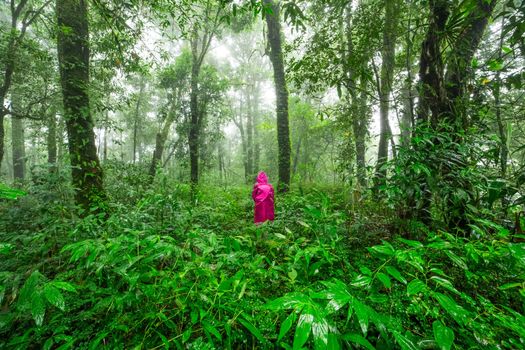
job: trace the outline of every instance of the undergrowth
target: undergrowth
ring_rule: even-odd
[[[409,240],[410,232],[393,233],[391,215],[382,208],[364,203],[349,210],[345,193],[341,188],[314,189],[302,194],[293,192],[277,198],[277,221],[257,226],[252,224],[252,205],[248,187],[222,189],[215,187],[201,188],[198,196],[192,199],[188,187],[172,184],[161,178],[154,187],[128,193],[129,186],[114,184],[110,191],[112,214],[103,222],[92,216],[82,219],[74,217],[65,201],[56,199],[52,205],[40,199],[37,192],[10,202],[1,203],[0,226],[0,349],[42,348],[47,349],[169,349],[307,348],[326,349],[353,348],[374,349],[458,349],[523,348],[525,340],[525,245],[501,226],[487,221],[477,222],[475,239],[457,237],[442,231],[426,232],[423,240]]]

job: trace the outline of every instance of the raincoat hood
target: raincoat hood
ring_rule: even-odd
[[[257,177],[257,183],[260,184],[267,184],[268,182],[268,178],[265,172],[264,171],[260,171]]]

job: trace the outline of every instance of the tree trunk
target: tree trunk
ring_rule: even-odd
[[[412,86],[411,82],[407,79],[404,84],[401,91],[401,96],[403,105],[401,113],[400,128],[400,143],[402,147],[406,149],[410,146],[410,142],[412,133],[413,123],[413,104],[412,94],[411,90]]]
[[[106,163],[107,161],[108,147],[107,143],[108,139],[108,135],[109,127],[108,128],[109,120],[109,111],[106,111],[104,127],[103,149],[103,162]]]
[[[264,5],[272,10],[270,14],[266,13],[265,17],[267,25],[267,36],[270,50],[269,55],[272,63],[274,75],[274,82],[276,93],[277,136],[278,140],[278,169],[279,177],[278,192],[286,192],[290,184],[290,156],[291,152],[288,110],[288,92],[286,83],[282,48],[281,27],[279,13],[279,5],[272,0],[264,0]]]
[[[224,163],[222,145],[222,140],[220,140],[217,145],[218,168],[219,172],[219,178],[222,185],[224,182]]]
[[[5,128],[4,124],[5,116],[9,113],[4,108],[7,95],[12,83],[12,79],[15,67],[16,57],[15,53],[18,47],[18,43],[15,35],[17,23],[17,16],[12,13],[12,22],[10,38],[6,49],[6,53],[4,70],[3,83],[0,87],[0,167],[4,156],[4,148]]]
[[[407,77],[403,89],[403,109],[401,131],[401,144],[404,148],[409,147],[415,124],[414,107],[414,98],[412,68],[412,46],[415,35],[413,33],[411,38],[412,26],[412,13],[409,8],[409,12],[405,37],[405,44],[406,48],[405,53],[405,62]],[[407,6],[413,6],[410,1]]]
[[[57,154],[57,124],[56,115],[53,110],[53,112],[49,114],[48,123],[47,144],[49,172],[52,173],[56,172]]]
[[[5,114],[1,111],[0,112],[0,168],[1,170],[2,161],[4,157],[4,147],[5,129],[4,122],[5,118]],[[1,103],[3,99],[0,99],[0,103]]]
[[[494,89],[494,96],[495,112],[498,129],[500,140],[500,151],[499,157],[501,177],[504,179],[506,178],[507,169],[508,153],[509,152],[508,147],[507,127],[506,123],[502,120],[501,113],[501,72],[499,69],[496,73]],[[501,25],[499,42],[498,53],[498,59],[501,60],[503,55],[502,49],[503,47],[504,31],[505,17],[503,17]],[[502,197],[502,204],[505,209],[506,203],[505,197]]]
[[[369,109],[367,101],[366,89],[362,87],[361,91],[361,95],[359,98],[358,113],[352,119],[352,125],[355,142],[357,177],[358,183],[362,190],[367,189],[366,168],[366,160],[365,156],[366,152],[366,139],[368,132],[367,128],[369,116]],[[365,84],[363,81],[361,84]]]
[[[456,126],[456,130],[463,130],[467,128],[469,123],[467,116],[466,107],[468,104],[469,95],[466,91],[467,80],[472,76],[471,62],[480,43],[490,17],[498,0],[476,0],[476,6],[471,12],[465,29],[463,30],[454,44],[448,59],[446,76],[444,85],[446,90],[447,103],[443,106],[442,119],[452,125]]]
[[[176,117],[178,99],[171,101],[171,106],[163,126],[162,130],[156,134],[156,144],[149,172],[150,176],[154,177],[156,172],[157,164],[159,164],[162,158],[163,153],[165,144],[169,134],[169,131]]]
[[[199,125],[198,87],[198,81],[200,70],[200,63],[198,59],[198,37],[195,33],[191,43],[192,51],[192,64],[190,82],[190,116],[189,139],[190,169],[190,181],[193,187],[198,184],[199,176],[199,138],[200,134]]]
[[[300,155],[301,146],[303,135],[302,133],[299,137],[299,138],[296,145],[293,159],[292,174],[295,175],[297,171],[298,162]]]
[[[253,168],[254,160],[253,137],[253,108],[251,98],[251,92],[248,88],[247,95],[247,108],[246,131],[246,139],[247,153],[246,151],[247,161],[246,163],[247,167],[247,183],[252,183],[254,180],[254,166]]]
[[[418,125],[424,124],[432,120],[434,126],[437,122],[441,107],[445,102],[445,89],[443,83],[443,75],[444,67],[440,45],[445,27],[449,14],[448,0],[431,0],[429,5],[430,9],[429,23],[426,35],[422,45],[420,58],[419,73],[420,86],[419,87],[419,100],[417,120]]]
[[[249,179],[248,160],[247,149],[246,134],[243,122],[242,114],[243,110],[242,97],[242,93],[240,97],[239,112],[239,120],[234,119],[234,122],[238,128],[240,133],[241,138],[242,158],[243,161],[245,181],[248,183]]]
[[[134,117],[133,141],[133,164],[137,163],[136,162],[137,147],[138,141],[139,119],[139,114],[142,97],[145,86],[145,81],[143,77],[142,77],[140,81],[140,85],[139,92],[136,103]]]
[[[253,149],[254,147],[253,156],[253,171],[254,175],[257,174],[260,169],[260,152],[259,133],[258,129],[259,115],[258,105],[259,101],[259,88],[257,85],[254,94],[254,99],[253,104],[254,108],[253,113],[253,121],[252,125],[253,129]]]
[[[444,39],[445,24],[449,15],[449,2],[445,0],[432,0],[430,4],[430,16],[429,25],[426,36],[423,42],[420,63],[420,89],[418,117],[418,124],[426,123],[430,120],[432,128],[438,132],[450,132],[450,126],[452,129],[454,142],[447,144],[448,152],[455,153],[459,159],[466,156],[458,148],[462,141],[456,133],[465,131],[468,125],[467,106],[469,96],[466,92],[466,84],[471,75],[470,68],[470,63],[479,45],[482,36],[495,5],[496,1],[477,0],[475,6],[464,21],[463,27],[457,39],[450,47],[447,62],[446,77],[444,73],[444,68],[441,47],[441,43]],[[454,202],[453,197],[446,189],[454,189],[461,185],[467,194],[470,190],[465,183],[457,184],[450,175],[453,171],[460,172],[462,165],[456,165],[448,163],[430,164],[442,179],[450,179],[442,194],[445,199],[446,218],[449,228],[467,229],[468,219],[466,215],[469,199]],[[423,190],[424,195],[421,213],[423,213],[422,220],[427,223],[430,221],[430,207],[431,201],[429,184],[425,183]],[[439,144],[439,140],[435,140],[434,144]]]
[[[380,78],[380,136],[378,148],[378,156],[376,165],[375,176],[376,187],[384,183],[386,175],[386,169],[383,167],[388,160],[388,143],[392,136],[389,121],[390,95],[392,87],[395,59],[395,47],[398,17],[398,0],[385,0],[385,18],[383,36],[382,59]]]
[[[25,146],[24,127],[22,119],[13,117],[12,119],[12,147],[13,169],[13,177],[15,182],[23,182],[25,175]]]
[[[90,58],[87,2],[83,0],[56,0],[56,7],[57,21],[59,29],[58,34],[57,47],[64,108],[64,114],[68,138],[68,143],[72,172],[72,178],[75,189],[75,199],[80,208],[87,209],[97,206],[100,210],[105,198],[105,194],[103,186],[103,175],[97,154],[90,107],[88,90],[89,82],[89,62]]]

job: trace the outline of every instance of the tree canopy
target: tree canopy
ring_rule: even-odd
[[[525,88],[525,3],[520,0],[242,0],[1,0],[0,5],[0,349],[269,349],[525,349]],[[265,199],[276,219],[254,224],[258,172],[264,171],[277,191]]]

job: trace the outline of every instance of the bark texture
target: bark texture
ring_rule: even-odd
[[[269,55],[272,63],[274,76],[274,82],[276,93],[277,136],[278,140],[278,174],[279,178],[278,189],[279,192],[286,192],[290,184],[290,171],[291,153],[289,123],[288,106],[288,91],[285,76],[284,63],[282,49],[281,26],[279,12],[279,4],[271,0],[264,0],[264,4],[267,8],[271,9],[271,13],[266,13],[265,17],[267,25],[267,35],[269,47]]]
[[[456,188],[461,186],[466,193],[470,193],[469,183],[458,184],[454,174],[461,172],[463,166],[469,162],[468,156],[463,153],[459,146],[463,141],[460,135],[468,129],[469,121],[467,109],[470,101],[470,95],[466,90],[467,82],[471,75],[470,63],[478,47],[491,15],[497,1],[476,0],[475,5],[464,19],[459,35],[449,48],[448,55],[444,57],[442,43],[445,38],[444,34],[446,23],[450,13],[448,0],[433,0],[429,2],[430,9],[429,26],[422,46],[420,62],[420,84],[418,114],[418,125],[424,125],[429,124],[435,132],[451,132],[453,136],[453,142],[442,146],[459,161],[454,163],[443,161],[430,165],[439,176],[447,181],[452,182],[445,188]],[[469,198],[454,202],[453,196],[446,192],[441,194],[445,199],[448,214],[446,218],[449,228],[467,229],[468,219],[466,215]],[[427,223],[431,221],[430,215],[431,199],[431,189],[427,179],[423,189],[424,196],[421,211],[422,215],[421,220]],[[439,146],[440,140],[436,138],[432,143]],[[442,189],[432,189],[438,192]]]
[[[156,172],[157,165],[160,164],[164,150],[166,141],[168,137],[170,128],[175,120],[177,111],[177,107],[178,99],[176,100],[174,99],[171,103],[170,109],[167,116],[161,131],[156,134],[156,144],[149,172],[150,176],[154,177]]]
[[[49,115],[48,122],[47,144],[48,158],[49,171],[52,173],[56,171],[57,155],[57,124],[56,115],[54,112]]]
[[[197,186],[199,179],[199,153],[200,139],[202,120],[202,113],[199,109],[199,88],[198,83],[200,72],[204,58],[209,49],[213,37],[217,28],[219,11],[213,20],[209,19],[214,23],[202,33],[200,33],[197,24],[192,34],[191,43],[192,64],[190,78],[190,124],[188,138],[189,138],[190,170],[190,181],[193,187]]]
[[[356,172],[358,183],[362,190],[367,189],[366,162],[365,153],[366,155],[366,140],[368,133],[369,109],[367,101],[366,89],[362,88],[358,103],[358,113],[352,119],[352,125],[355,141],[356,163]]]
[[[61,86],[62,90],[65,122],[68,136],[69,155],[72,167],[72,179],[75,190],[75,200],[80,207],[88,209],[94,206],[100,207],[101,202],[106,198],[103,187],[103,175],[97,154],[90,107],[88,90],[89,82],[89,64],[90,58],[87,1],[83,0],[56,0],[56,11],[59,30],[57,44]]]
[[[20,182],[24,180],[25,176],[25,148],[24,125],[23,120],[19,118],[12,118],[12,146],[13,168],[13,177],[15,181]]]
[[[135,107],[134,117],[133,140],[133,164],[137,163],[136,162],[137,149],[138,141],[138,136],[140,124],[140,118],[139,113],[145,86],[145,82],[144,78],[141,78],[139,90]]]
[[[376,166],[376,186],[383,184],[386,176],[386,170],[383,165],[388,161],[388,144],[392,137],[392,134],[389,122],[390,96],[392,87],[395,59],[395,49],[398,15],[398,0],[385,0],[385,15],[383,36],[382,59],[380,78],[380,85],[379,89],[380,99],[380,137],[378,147],[378,156]]]
[[[436,123],[440,114],[440,110],[446,102],[446,95],[443,80],[444,63],[441,53],[441,43],[446,22],[449,15],[448,0],[431,0],[429,4],[430,8],[429,24],[425,38],[422,44],[420,59],[419,78],[420,82],[419,91],[419,103],[418,108],[417,123],[421,125],[430,121],[432,115],[432,124]]]

